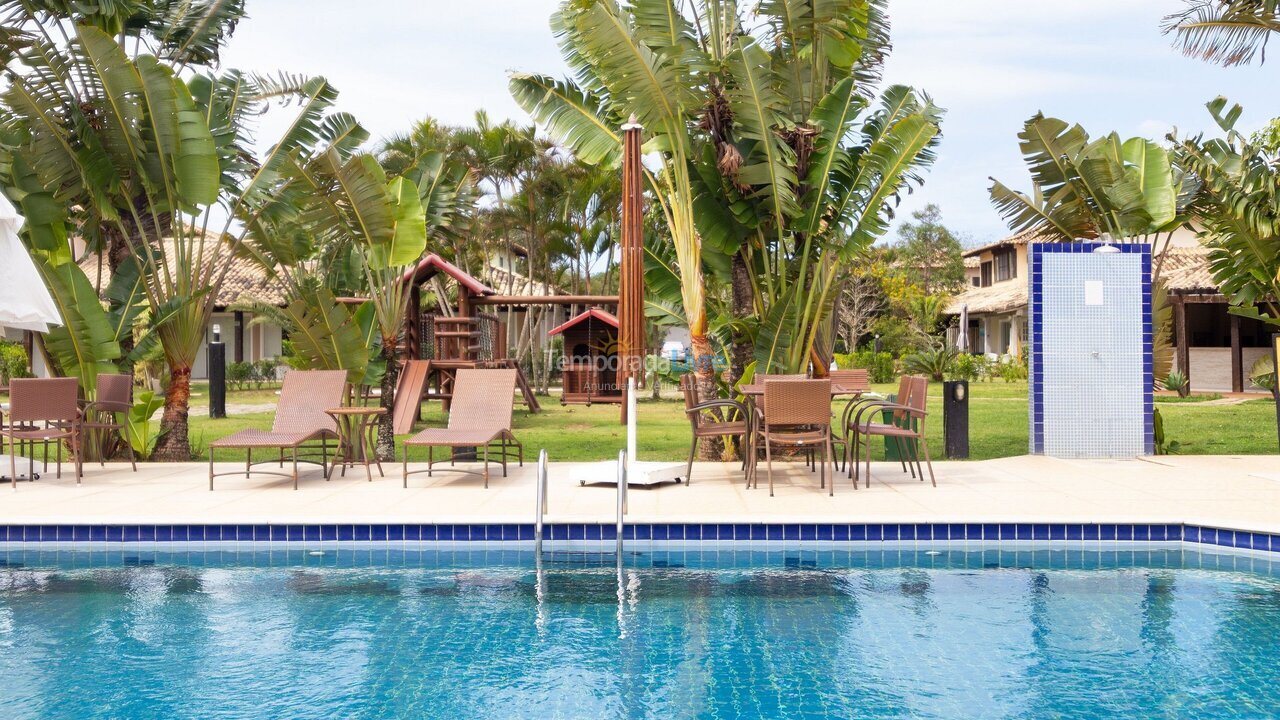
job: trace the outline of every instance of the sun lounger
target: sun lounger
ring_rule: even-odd
[[[213,454],[216,449],[246,449],[245,478],[252,472],[292,477],[294,489],[298,489],[298,461],[315,462],[299,456],[299,450],[313,449],[316,442],[320,443],[322,469],[328,469],[328,440],[338,438],[334,419],[324,411],[342,406],[346,393],[346,370],[316,370],[310,371],[292,370],[285,376],[271,431],[246,430],[210,443],[209,483],[212,491],[215,476],[237,474],[241,471],[214,474]],[[256,463],[278,462],[283,470],[287,450],[292,461],[292,473],[252,470],[252,452],[256,449],[274,449],[279,451],[278,459]]]
[[[425,472],[430,476],[435,462],[433,452],[435,447],[462,448],[478,448],[482,454],[484,485],[488,487],[491,447],[497,442],[496,450],[505,476],[513,445],[521,467],[523,462],[523,447],[511,432],[512,417],[517,370],[505,369],[458,369],[454,384],[447,428],[428,428],[405,441],[403,473],[405,488],[408,482],[408,455],[410,447],[428,447],[427,468],[413,473]]]

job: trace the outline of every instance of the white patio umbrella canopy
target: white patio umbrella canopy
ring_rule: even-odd
[[[62,325],[60,315],[35,265],[18,236],[24,221],[7,198],[0,194],[0,328],[7,327],[44,333],[48,331],[50,325]]]
[[[959,324],[957,336],[957,350],[962,353],[969,352],[969,327],[968,306],[966,304],[962,306],[959,318]]]

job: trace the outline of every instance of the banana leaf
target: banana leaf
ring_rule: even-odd
[[[136,455],[142,458],[148,457],[155,439],[152,430],[151,419],[159,409],[163,407],[165,401],[164,397],[148,390],[137,394],[134,399],[134,403],[128,412],[126,420],[129,430],[130,442]]]
[[[295,352],[303,367],[310,369],[344,369],[348,371],[348,382],[361,384],[365,377],[369,361],[367,347],[359,325],[345,306],[339,303],[330,291],[323,289],[304,298],[297,298],[286,307],[284,312],[290,321],[290,338]]]
[[[67,261],[53,267],[42,254],[35,253],[33,259],[63,319],[64,325],[51,328],[44,338],[45,346],[54,357],[65,375],[77,378],[86,397],[92,397],[96,388],[96,378],[99,373],[112,373],[117,371],[114,361],[120,357],[121,351],[111,320],[102,305],[92,284],[81,268]]]

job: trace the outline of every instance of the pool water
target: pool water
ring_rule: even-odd
[[[1280,712],[1280,575],[1267,560],[1174,550],[987,552],[661,553],[630,556],[620,571],[610,556],[552,554],[537,568],[531,554],[383,551],[325,553],[0,553],[0,714],[9,718],[336,717],[559,718],[917,717],[956,718],[1267,717]]]

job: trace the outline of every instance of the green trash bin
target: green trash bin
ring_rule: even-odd
[[[890,461],[900,461],[902,460],[899,450],[900,440],[885,436],[884,441],[885,460]],[[893,422],[892,410],[886,409],[882,411],[882,423],[889,424]],[[887,402],[897,402],[896,393],[890,393],[886,398]],[[910,442],[914,443],[914,440],[909,441],[903,440],[902,443]],[[910,451],[914,448],[906,448]]]

